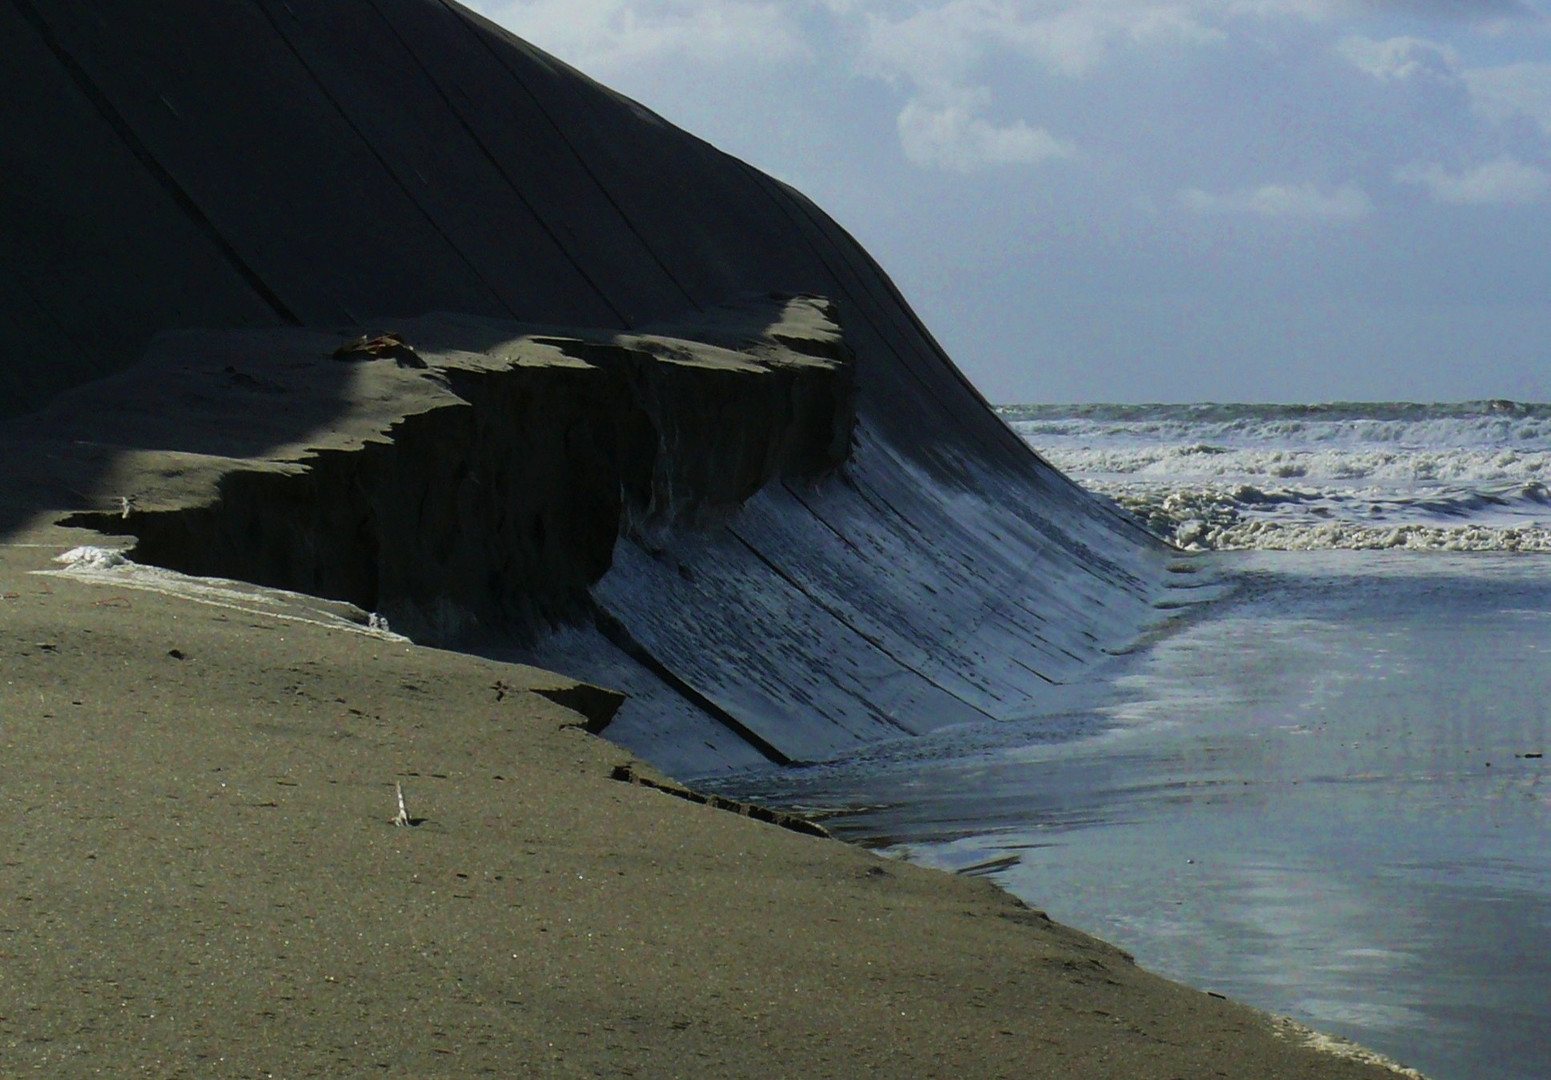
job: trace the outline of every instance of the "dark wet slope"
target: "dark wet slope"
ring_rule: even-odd
[[[798,760],[841,753],[858,743],[959,721],[1038,711],[1149,617],[1159,551],[1143,534],[1034,458],[983,404],[864,251],[808,200],[457,6],[432,0],[333,0],[326,4],[212,0],[134,4],[0,0],[0,61],[10,84],[0,107],[0,412],[36,411],[65,389],[130,367],[157,333],[180,328],[348,327],[444,311],[530,324],[669,332],[752,294],[814,294],[834,300],[857,397],[853,455],[837,473],[780,476],[739,510],[624,521],[610,570],[593,585],[594,616],[527,640],[525,655],[634,692],[611,733],[671,767],[691,772],[754,759]],[[297,415],[297,440],[328,418],[329,389]]]

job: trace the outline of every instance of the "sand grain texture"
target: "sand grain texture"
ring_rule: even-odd
[[[206,589],[207,602],[116,584],[38,576],[60,552],[104,537],[55,525],[62,518],[140,537],[142,563],[296,589],[378,612],[422,642],[566,626],[533,659],[636,691],[607,733],[682,776],[766,760],[817,760],[942,724],[1029,714],[1157,622],[1168,550],[1052,469],[990,412],[866,251],[808,200],[447,0],[113,4],[20,0],[0,7],[0,66],[14,82],[0,117],[6,181],[0,188],[0,416],[0,805],[0,1075],[288,1077],[1363,1077],[1384,1072],[1305,1049],[1257,1013],[1142,973],[1114,949],[1051,923],[995,890],[617,780],[630,755],[582,730],[602,725],[555,702],[597,703],[564,677],[372,636],[301,596],[273,605]],[[408,334],[412,363],[332,359],[339,344],[392,329]],[[584,329],[568,346],[534,339],[509,355],[493,322]],[[650,342],[648,331],[693,324],[700,346]],[[747,335],[750,296],[785,305]],[[393,827],[398,784],[418,825]]]
[[[0,549],[0,1073],[7,1075],[307,1076],[1354,1077],[1390,1074],[1297,1046],[1256,1012],[1145,974],[1115,949],[1052,923],[987,884],[881,860],[865,852],[609,778],[629,755],[581,730],[587,720],[534,691],[568,686],[563,677],[346,630],[33,573],[84,533],[37,531]],[[416,827],[393,828],[394,782],[402,783]]]

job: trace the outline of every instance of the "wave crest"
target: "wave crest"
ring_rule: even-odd
[[[1292,406],[1176,405],[1008,406],[999,411],[1044,457],[1087,486],[1111,497],[1156,534],[1190,549],[1404,549],[1450,551],[1551,551],[1551,405],[1487,401],[1444,405],[1385,404]]]

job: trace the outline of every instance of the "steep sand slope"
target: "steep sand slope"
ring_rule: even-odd
[[[833,757],[882,736],[1040,711],[1153,618],[1164,552],[1135,526],[1037,460],[985,406],[859,245],[798,193],[679,130],[454,4],[435,0],[349,0],[307,5],[267,0],[173,0],[148,7],[21,0],[0,9],[0,62],[18,90],[0,100],[0,261],[0,411],[37,409],[65,388],[130,367],[158,332],[300,326],[343,337],[381,332],[432,310],[515,323],[588,328],[592,337],[656,330],[714,339],[719,313],[754,296],[820,296],[832,301],[857,395],[850,460],[828,478],[779,477],[743,507],[735,525],[687,530],[629,521],[593,596],[613,620],[528,645],[528,657],[633,690],[616,735],[678,773],[705,773],[755,760]],[[253,395],[273,445],[305,443],[355,408],[348,379],[315,380],[305,407]],[[104,441],[75,489],[94,497],[117,482],[121,457],[146,447]],[[380,551],[405,540],[381,517],[356,523]],[[487,622],[438,627],[438,631],[489,636]],[[358,588],[345,566],[319,575]],[[69,509],[103,509],[84,496]],[[478,340],[444,342],[477,353]],[[722,401],[722,424],[741,422]]]
[[[1304,1047],[1301,1036],[1248,1009],[1145,974],[1115,949],[1054,924],[986,884],[919,869],[615,779],[629,755],[581,730],[589,721],[551,698],[606,712],[607,695],[582,695],[560,677],[347,629],[301,602],[208,601],[34,574],[85,533],[43,529],[0,550],[0,1073],[63,1076],[536,1076],[749,1077],[1354,1078],[1395,1074]],[[394,828],[395,782],[403,786],[414,827]]]
[[[0,1074],[82,1075],[1359,1077],[1385,1073],[1312,1051],[1257,1013],[1139,972],[1117,951],[1050,923],[986,886],[912,868],[627,781],[650,772],[595,737],[618,699],[556,675],[410,644],[353,624],[386,609],[427,638],[520,630],[521,649],[631,690],[608,733],[682,772],[836,753],[885,734],[1045,708],[1152,617],[1166,551],[1027,452],[956,372],[864,251],[806,200],[464,11],[440,0],[171,0],[151,6],[16,0],[0,7],[0,169],[0,409],[9,414],[0,527]],[[652,446],[643,484],[602,501],[550,498],[544,529],[511,528],[449,462],[530,468],[541,489],[597,473],[556,468],[610,429]],[[121,567],[87,580],[37,576],[66,548],[101,536],[53,524],[67,514],[138,537],[147,558],[322,592],[335,603],[163,576],[158,592]],[[423,356],[334,362],[339,344],[391,328],[410,333]],[[855,387],[855,426],[817,397],[739,399],[750,378],[790,390],[837,383]],[[770,459],[674,457],[677,434],[731,434]],[[475,566],[490,576],[457,621],[425,602]],[[810,302],[799,333],[785,307],[747,326],[749,296]],[[560,520],[601,541],[579,552],[549,539]],[[508,450],[534,431],[560,437],[516,464]],[[523,408],[491,409],[477,390],[495,386]],[[564,327],[569,347],[534,340],[533,326]],[[400,784],[415,825],[392,826]],[[583,569],[549,600],[554,568]],[[742,437],[765,417],[770,440]]]

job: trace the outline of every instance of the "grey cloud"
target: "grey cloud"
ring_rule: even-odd
[[[1382,14],[1395,14],[1473,22],[1488,22],[1500,20],[1542,21],[1546,17],[1534,8],[1517,0],[1366,0],[1360,5]]]
[[[1551,193],[1551,174],[1540,168],[1505,156],[1459,173],[1452,173],[1437,165],[1410,165],[1397,170],[1395,177],[1399,182],[1424,186],[1436,202],[1460,205],[1523,205],[1539,201]]]

